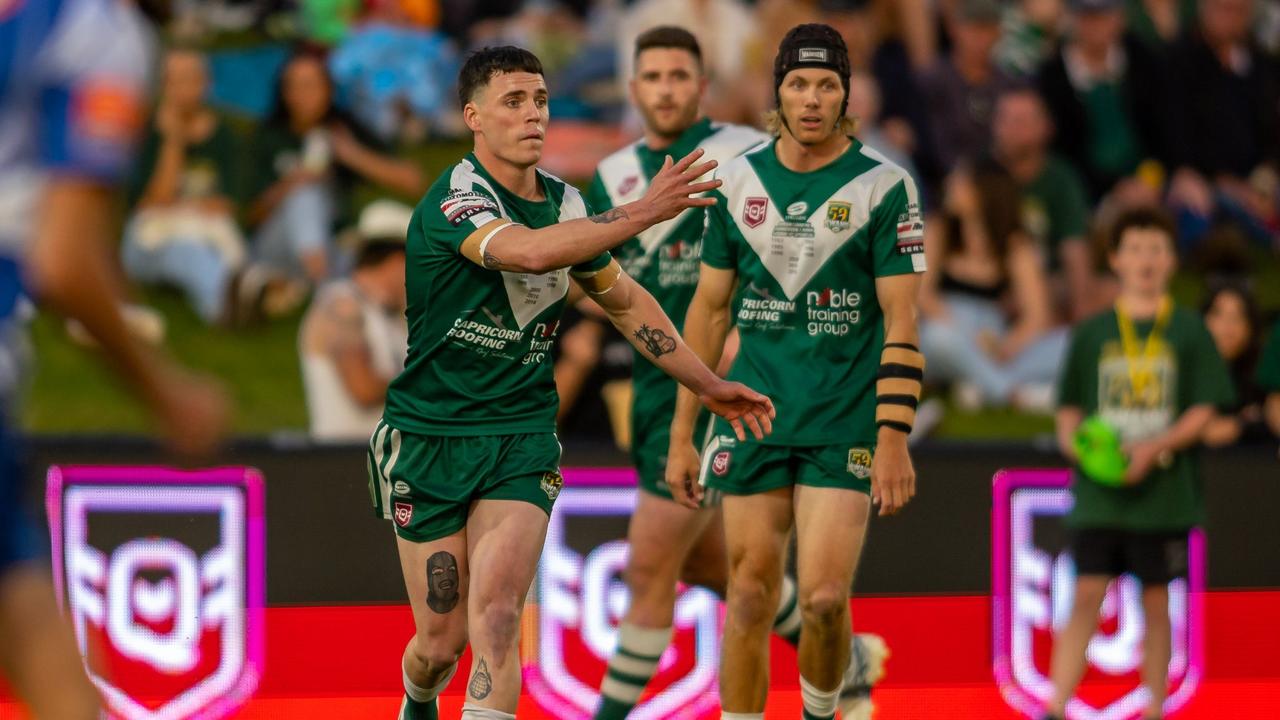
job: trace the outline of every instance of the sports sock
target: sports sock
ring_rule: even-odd
[[[608,664],[608,668],[600,688],[602,700],[593,720],[623,720],[639,700],[646,686],[655,674],[660,657],[670,643],[673,628],[650,629],[624,623],[619,626],[618,646]]]
[[[438,720],[438,710],[436,700],[438,696],[447,686],[456,672],[457,667],[456,662],[443,679],[432,688],[426,689],[417,686],[409,677],[407,672],[402,667],[402,674],[405,696],[400,716],[401,720]]]
[[[481,707],[468,702],[463,705],[461,716],[462,720],[515,720],[515,714],[508,713],[493,709]]]
[[[808,682],[802,675],[800,681],[803,705],[803,712],[802,717],[806,720],[833,720],[836,711],[840,687],[827,691],[819,690]]]
[[[793,646],[798,646],[801,628],[801,614],[798,606],[796,586],[793,580],[789,577],[784,576],[781,586],[779,604],[773,626],[774,632]]]
[[[737,713],[723,712],[722,710],[721,720],[763,720],[765,714],[761,713]]]

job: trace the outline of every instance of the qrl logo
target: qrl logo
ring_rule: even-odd
[[[535,616],[537,642],[524,645],[523,678],[527,690],[550,716],[566,720],[590,719],[600,703],[598,689],[617,641],[617,626],[627,606],[627,590],[620,577],[627,563],[626,520],[636,504],[633,488],[585,488],[566,485],[551,517],[535,586],[537,602],[529,612]],[[707,590],[692,588],[681,593],[676,602],[674,640],[663,656],[646,694],[629,717],[644,720],[672,717],[715,717],[719,706],[715,690],[719,650],[718,638],[719,614],[717,598]],[[618,539],[599,544],[588,544],[582,539],[593,533],[576,532],[578,524],[599,526],[601,520],[616,521]]]
[[[837,309],[857,307],[860,303],[860,293],[839,289],[826,288],[820,292],[816,291],[809,291],[806,295],[807,305],[819,307],[828,307]]]
[[[718,476],[723,476],[727,474],[729,468],[731,455],[729,451],[721,451],[714,455],[712,463],[712,470]]]
[[[228,716],[256,690],[262,668],[264,587],[262,488],[257,471],[229,469],[195,473],[148,468],[53,468],[49,471],[47,497],[59,599],[69,613],[89,677],[100,690],[111,716],[128,720],[211,720]]]
[[[1048,666],[1054,634],[1064,626],[1070,614],[1074,587],[1074,566],[1067,545],[1063,518],[1071,508],[1070,473],[1065,470],[1019,470],[998,472],[994,485],[993,524],[993,589],[994,671],[1001,693],[1012,707],[1030,717],[1039,717],[1053,693]],[[1126,720],[1139,716],[1148,700],[1139,678],[1143,627],[1140,583],[1124,575],[1111,585],[1103,602],[1101,624],[1087,648],[1088,672],[1067,709],[1068,720]],[[1193,531],[1188,553],[1189,581],[1178,579],[1169,584],[1169,609],[1173,639],[1165,713],[1170,715],[1190,701],[1203,674],[1203,619],[1204,543],[1199,531]]]
[[[765,221],[767,214],[768,202],[768,198],[764,197],[748,197],[745,201],[743,213],[743,220],[746,225],[751,228],[757,227]]]

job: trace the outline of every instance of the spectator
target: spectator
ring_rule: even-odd
[[[1163,52],[1169,49],[1185,30],[1195,25],[1197,0],[1125,0],[1126,20],[1134,35],[1154,52]]]
[[[1221,446],[1262,441],[1268,438],[1263,411],[1265,394],[1257,384],[1257,370],[1262,332],[1260,312],[1252,293],[1242,283],[1224,282],[1214,286],[1202,307],[1202,315],[1219,353],[1227,365],[1235,391],[1236,401],[1229,411],[1216,416],[1206,427],[1203,438],[1206,445]]]
[[[903,168],[919,184],[920,176],[912,161],[907,148],[901,147],[884,132],[880,123],[881,101],[880,88],[871,74],[861,71],[855,71],[851,74],[849,92],[849,114],[858,120],[856,137],[865,145],[885,155],[889,160]]]
[[[1030,79],[1056,50],[1065,8],[1065,0],[1014,0],[1004,15],[1002,37],[995,50],[998,65],[1013,77],[1020,79]]]
[[[993,128],[993,156],[1018,184],[1022,197],[1022,225],[1046,260],[1055,296],[1066,310],[1062,315],[1074,323],[1110,305],[1114,291],[1095,269],[1095,259],[1088,237],[1089,208],[1083,183],[1070,163],[1049,149],[1054,127],[1040,96],[1028,86],[1008,90],[998,98]]]
[[[992,115],[997,96],[1013,83],[995,64],[993,50],[1000,37],[1001,5],[998,0],[960,0],[949,20],[948,29],[952,44],[949,55],[941,59],[922,75],[921,84],[934,137],[933,144],[944,172],[952,169],[962,160],[973,161],[987,151],[990,141]]]
[[[200,317],[207,323],[228,322],[233,279],[246,260],[244,242],[236,222],[232,191],[236,175],[233,164],[237,154],[233,138],[223,119],[205,104],[209,84],[206,60],[201,53],[187,49],[169,50],[163,63],[163,88],[152,128],[145,140],[129,194],[134,211],[126,226],[121,257],[126,274],[137,282],[170,284],[183,290]]]
[[[1082,172],[1092,199],[1099,200],[1119,182],[1133,177],[1145,159],[1167,160],[1170,152],[1173,115],[1179,111],[1170,105],[1163,69],[1136,39],[1126,34],[1122,0],[1069,0],[1072,33],[1039,72],[1038,85],[1057,127],[1054,146]]]
[[[1200,27],[1187,32],[1173,52],[1173,67],[1183,99],[1179,111],[1179,170],[1170,189],[1170,202],[1182,212],[1179,223],[1192,242],[1218,217],[1229,218],[1264,242],[1276,228],[1276,163],[1280,158],[1280,110],[1277,106],[1277,74],[1273,59],[1258,49],[1249,32],[1254,0],[1201,0]]]
[[[403,368],[407,349],[407,328],[405,320],[405,239],[412,211],[399,203],[381,200],[368,205],[361,214],[356,233],[355,267],[349,278],[332,280],[320,287],[300,326],[299,349],[312,436],[320,440],[366,440],[381,416],[388,384]]]
[[[447,79],[457,75],[458,53],[444,36],[421,26],[398,0],[382,0],[375,4],[359,25],[347,33],[330,58],[329,68],[338,90],[340,104],[384,143],[420,141],[432,130],[448,124],[457,114],[449,94],[452,85]]]
[[[415,199],[425,189],[423,176],[415,165],[379,153],[357,125],[334,107],[332,86],[322,54],[302,50],[285,62],[278,79],[275,109],[265,125],[257,130],[249,157],[254,164],[248,170],[249,224],[255,228],[254,251],[259,261],[279,271],[317,283],[329,276],[333,226],[349,219],[348,208],[340,203],[350,198],[352,183],[359,178]]]
[[[1257,384],[1266,395],[1264,410],[1267,424],[1273,434],[1280,437],[1280,322],[1277,322],[1271,330],[1262,350],[1257,372]]]
[[[1022,228],[1018,188],[1012,178],[999,167],[985,166],[972,174],[963,167],[949,177],[944,198],[944,217],[927,224],[928,267],[921,292],[921,348],[928,360],[929,379],[955,382],[954,393],[959,405],[973,410],[984,404],[1011,405],[1028,410],[1049,410],[1052,384],[1066,343],[1065,331],[1051,329],[1050,296],[1038,252]]]

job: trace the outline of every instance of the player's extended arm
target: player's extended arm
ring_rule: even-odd
[[[877,405],[877,446],[872,465],[872,501],[880,505],[880,516],[895,514],[916,494],[916,478],[907,445],[922,387],[924,359],[918,349],[917,300],[921,282],[920,275],[912,273],[876,278],[876,293],[883,312],[885,344],[876,383]]]
[[[112,219],[110,190],[93,181],[67,178],[51,180],[43,195],[39,222],[28,260],[30,279],[43,303],[62,314],[80,321],[101,346],[110,362],[156,414],[160,424],[178,450],[199,455],[209,450],[222,434],[227,406],[220,391],[205,381],[192,377],[145,348],[128,333],[119,311],[120,301],[109,278],[113,277],[108,234]]]
[[[709,366],[719,365],[730,328],[730,303],[737,276],[735,271],[710,267],[704,263],[700,267],[699,281],[685,319],[684,334],[691,350],[701,361]],[[698,448],[694,444],[693,434],[698,410],[697,398],[690,392],[681,387],[678,391],[676,409],[672,421],[665,478],[675,500],[686,506],[696,508],[701,502],[703,490],[698,480],[699,466]]]
[[[618,330],[644,355],[683,386],[712,411],[728,420],[740,439],[745,439],[744,424],[758,440],[770,433],[774,407],[768,398],[740,384],[727,381],[719,377],[682,340],[671,321],[651,294],[623,272],[616,260],[590,277],[576,277],[590,296],[605,312]]]
[[[695,182],[716,167],[715,161],[694,165],[704,152],[699,148],[674,164],[669,156],[641,199],[587,218],[570,220],[539,229],[533,229],[502,219],[492,220],[479,228],[463,241],[461,251],[464,256],[487,269],[540,274],[589,261],[653,225],[676,216],[686,208],[714,205],[715,198],[697,196],[721,186],[721,180]]]

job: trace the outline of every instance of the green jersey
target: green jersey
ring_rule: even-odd
[[[1149,381],[1140,384],[1141,392],[1135,392],[1129,359],[1125,356],[1115,310],[1104,312],[1079,324],[1073,331],[1059,385],[1059,405],[1080,408],[1086,416],[1097,414],[1118,430],[1124,441],[1141,440],[1167,431],[1189,407],[1201,404],[1226,405],[1232,402],[1234,393],[1228,371],[1199,315],[1176,307],[1159,337],[1152,340]],[[1075,504],[1067,521],[1074,527],[1100,527],[1144,531],[1181,530],[1202,522],[1202,492],[1197,454],[1193,449],[1176,453],[1168,467],[1155,467],[1144,480],[1133,486],[1114,488],[1097,483],[1076,473],[1073,485]],[[1153,329],[1154,320],[1134,321],[1134,332],[1143,347]]]
[[[1258,364],[1256,381],[1259,387],[1267,393],[1280,393],[1280,321],[1272,329],[1264,345]]]
[[[768,136],[753,128],[716,123],[704,118],[689,128],[668,148],[653,151],[641,140],[614,153],[602,161],[588,190],[587,199],[594,211],[598,212],[640,199],[648,189],[649,182],[660,170],[667,155],[676,160],[701,147],[706,153],[699,161],[717,160],[721,167],[737,156],[767,140]],[[679,331],[696,287],[705,212],[700,208],[689,208],[676,217],[654,226],[621,245],[615,253],[624,270],[652,294]],[[677,383],[643,355],[637,351],[633,373],[632,429],[641,445],[642,438],[666,430],[674,413]]]
[[[1044,253],[1050,270],[1055,271],[1061,268],[1061,246],[1066,240],[1086,238],[1089,213],[1085,187],[1077,172],[1066,160],[1052,154],[1047,158],[1041,173],[1035,178],[1021,186],[1023,199],[1021,215],[1024,227]]]
[[[708,211],[701,258],[710,267],[736,271],[738,284],[733,303],[733,319],[740,331],[741,347],[729,376],[773,398],[778,413],[766,444],[808,446],[842,443],[872,444],[875,440],[875,383],[884,341],[883,315],[876,296],[876,278],[925,271],[924,230],[915,184],[903,169],[855,140],[845,153],[822,169],[804,173],[787,170],[776,157],[776,140],[728,163],[717,175],[725,184],[715,193],[719,202]]]
[[[534,202],[519,197],[502,187],[471,154],[442,174],[415,209],[407,236],[406,281],[409,346],[405,369],[389,386],[384,417],[396,429],[428,435],[469,436],[554,432],[558,400],[552,369],[552,348],[568,289],[569,269],[540,274],[488,271],[459,254],[463,241],[485,224],[499,217],[534,229],[589,215],[584,200],[576,188],[538,170],[538,180],[546,199]],[[594,272],[606,266],[611,258],[607,253],[572,269],[576,272]]]

